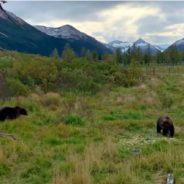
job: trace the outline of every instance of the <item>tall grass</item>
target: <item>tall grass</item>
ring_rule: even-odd
[[[27,109],[29,115],[21,117],[15,120],[9,120],[0,123],[0,131],[8,132],[13,134],[17,137],[17,141],[1,137],[0,142],[0,183],[5,184],[100,184],[157,184],[165,183],[166,177],[168,173],[172,173],[176,179],[176,183],[180,184],[184,183],[183,166],[184,161],[183,148],[184,135],[183,110],[184,106],[183,93],[183,75],[184,67],[180,66],[169,68],[165,66],[159,66],[155,68],[154,73],[151,72],[153,68],[138,68],[138,72],[142,72],[135,85],[131,85],[133,81],[126,81],[128,85],[124,85],[125,78],[121,79],[123,69],[121,70],[108,65],[98,64],[98,66],[77,62],[70,65],[63,63],[67,73],[77,66],[82,68],[81,70],[87,69],[94,83],[87,86],[85,90],[89,90],[94,85],[99,84],[96,93],[84,93],[84,91],[76,91],[72,89],[71,83],[59,83],[60,90],[52,90],[52,84],[50,87],[51,92],[44,92],[41,86],[35,86],[34,89],[28,85],[30,91],[28,96],[21,96],[9,98],[0,102],[1,106],[13,106],[18,105]],[[156,134],[155,124],[158,117],[164,114],[168,114],[173,119],[176,131],[175,137],[171,139]],[[75,79],[76,74],[82,71],[74,71],[76,72],[73,76],[67,75],[67,78],[76,81],[77,88],[85,85],[85,81],[81,83],[78,79],[85,79],[84,75],[80,78]],[[101,73],[95,76],[90,67],[97,71],[101,71],[103,75]],[[13,66],[9,65],[0,65],[5,70]],[[56,82],[66,82],[62,77],[62,80]],[[132,76],[130,71],[127,75]]]

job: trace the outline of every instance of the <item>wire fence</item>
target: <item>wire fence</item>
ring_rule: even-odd
[[[144,73],[145,73],[145,75],[159,76],[162,75],[162,76],[165,75],[175,75],[175,76],[184,74],[184,65],[167,66],[162,66],[156,65],[158,66],[147,66],[142,68]]]

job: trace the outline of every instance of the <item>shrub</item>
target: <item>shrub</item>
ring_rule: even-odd
[[[124,85],[122,86],[128,87],[136,85],[140,82],[142,77],[143,77],[142,72],[140,69],[141,68],[135,67],[128,67],[126,68],[122,68],[118,69],[113,73],[114,79],[115,84],[120,85]]]
[[[88,62],[83,59],[75,59],[75,61],[69,63],[63,62],[60,66],[59,77],[57,81],[57,85],[61,87],[62,89],[83,91],[88,92],[97,92],[100,88],[100,86],[109,85],[117,86],[121,85],[127,87],[137,85],[143,77],[143,73],[139,67],[135,66],[127,67],[125,69],[123,65],[114,65],[109,63],[95,62]]]
[[[7,79],[7,84],[8,88],[7,90],[8,96],[26,96],[28,95],[30,91],[28,86],[24,85],[22,82],[17,79]]]
[[[40,59],[35,60],[31,60],[26,62],[25,61],[19,62],[15,62],[14,66],[13,64],[13,69],[15,72],[18,78],[25,84],[32,86],[35,84],[42,86],[46,91],[56,80],[57,78],[57,70],[56,63],[47,59],[43,59],[45,60],[38,58]]]
[[[2,99],[6,97],[7,95],[7,83],[5,78],[3,74],[1,72],[0,74],[0,100],[2,97]]]
[[[81,91],[88,92],[86,91],[96,92],[98,88],[97,82],[96,84],[92,76],[88,75],[88,73],[79,68],[75,68],[73,71],[64,69],[60,72],[59,80],[58,78],[58,84],[61,88],[66,90]]]
[[[73,116],[69,116],[65,119],[65,123],[67,124],[76,125],[83,125],[84,121],[83,123],[83,120],[78,116],[71,115]]]
[[[10,173],[10,169],[6,164],[2,163],[0,163],[0,176],[4,175],[8,175]]]
[[[57,93],[47,93],[46,95],[42,95],[42,98],[40,98],[41,104],[47,107],[56,107],[60,106],[61,102],[61,99],[59,94]]]

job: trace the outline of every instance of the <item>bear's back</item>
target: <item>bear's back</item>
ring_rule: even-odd
[[[17,111],[15,108],[11,107],[5,107],[1,109],[0,112],[0,120],[3,121],[6,119],[14,119],[18,116]]]

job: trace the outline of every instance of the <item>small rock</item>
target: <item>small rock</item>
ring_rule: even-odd
[[[174,184],[174,179],[173,175],[169,173],[167,176],[167,180],[166,184]]]

